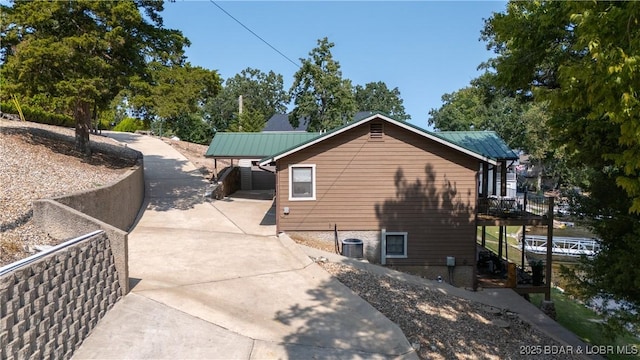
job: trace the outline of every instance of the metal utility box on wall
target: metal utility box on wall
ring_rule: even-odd
[[[363,258],[363,241],[359,239],[346,239],[342,241],[342,255],[353,258]]]
[[[455,266],[455,257],[451,256],[447,256],[446,261],[447,266]]]

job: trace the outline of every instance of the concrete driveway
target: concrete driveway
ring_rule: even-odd
[[[256,200],[240,195],[218,201],[209,201],[204,196],[208,185],[194,166],[170,146],[151,136],[115,133],[107,134],[144,154],[146,193],[146,209],[129,235],[129,264],[132,289],[100,322],[74,355],[74,359],[143,358],[237,359],[310,358],[418,358],[397,326],[315,264],[290,239],[275,236],[274,216],[270,200]]]

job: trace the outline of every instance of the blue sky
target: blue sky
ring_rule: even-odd
[[[317,46],[317,40],[326,36],[336,45],[331,52],[341,66],[343,77],[351,80],[354,85],[382,81],[390,88],[399,87],[406,111],[412,118],[411,123],[426,128],[429,109],[441,107],[441,96],[467,86],[471,80],[479,75],[477,65],[493,56],[479,39],[484,19],[505,9],[506,1],[423,1],[405,2],[357,1],[353,2],[291,1],[270,2],[220,1],[219,5],[289,58],[297,62]],[[297,67],[249,32],[209,1],[179,1],[166,3],[163,15],[165,27],[181,30],[193,43],[186,51],[189,63],[209,69],[216,69],[224,80],[250,66],[266,72],[271,70],[283,75],[286,90],[290,89]]]

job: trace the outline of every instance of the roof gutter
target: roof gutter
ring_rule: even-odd
[[[258,168],[264,171],[269,172],[275,174],[276,174],[276,171],[273,171],[269,169],[263,167],[263,162],[257,162],[257,164]]]
[[[272,157],[265,160],[261,160],[258,164],[258,167],[262,169],[262,166],[265,166],[270,164],[271,163],[275,162],[275,159]]]

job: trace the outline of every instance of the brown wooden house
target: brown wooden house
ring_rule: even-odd
[[[498,191],[494,180],[498,178],[496,168],[517,157],[494,132],[478,132],[456,133],[454,138],[445,133],[429,132],[409,124],[376,114],[351,123],[262,160],[261,165],[276,164],[276,193],[277,231],[333,239],[335,228],[340,239],[354,238],[363,240],[365,257],[370,261],[422,274],[432,278],[440,277],[459,286],[475,286],[477,253],[476,248],[478,208],[481,193],[486,197],[489,187],[487,174],[493,169],[493,192]]]

